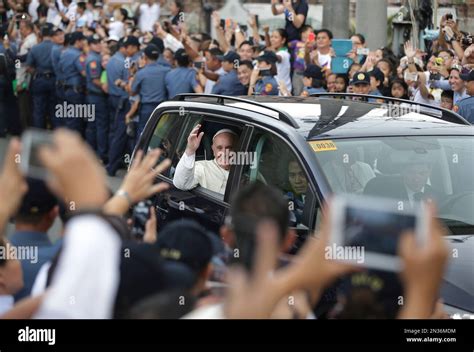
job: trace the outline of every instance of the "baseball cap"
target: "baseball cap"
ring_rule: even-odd
[[[369,291],[373,296],[375,300],[382,307],[387,318],[395,318],[400,307],[398,304],[399,298],[403,296],[403,287],[397,274],[385,271],[368,269],[368,270],[359,272],[343,277],[337,289],[338,293],[350,300],[351,297],[356,290],[360,291],[362,290]]]
[[[323,74],[321,69],[319,66],[312,64],[310,66],[309,64],[303,74],[304,77],[308,77],[319,80],[323,80]]]
[[[359,71],[354,74],[352,82],[352,85],[361,84],[365,84],[370,85],[370,75],[365,72]]]
[[[70,44],[73,45],[77,42],[77,41],[86,39],[86,38],[82,32],[76,31],[71,34],[70,40]]]
[[[148,44],[155,44],[158,49],[160,53],[160,54],[164,52],[164,44],[162,39],[154,36],[150,41]]]
[[[255,59],[258,61],[265,61],[269,63],[276,63],[277,61],[277,57],[275,53],[271,51],[266,51],[268,50],[264,51]]]
[[[240,60],[240,56],[234,51],[230,51],[223,55],[218,55],[217,57],[219,61],[222,61],[233,62],[236,60]]]
[[[97,44],[101,42],[101,39],[99,35],[95,34],[92,35],[88,37],[87,38],[89,44]]]
[[[474,70],[469,71],[471,72],[465,74],[461,74],[460,77],[463,81],[468,81],[466,82],[474,81]]]
[[[152,60],[157,60],[160,54],[157,46],[153,44],[149,44],[144,50],[144,52],[145,56]]]
[[[201,225],[194,221],[185,219],[172,222],[163,228],[159,235],[157,242],[154,244],[158,247],[161,257],[168,261],[174,261],[184,263],[196,274],[202,271],[210,262],[213,255],[213,245],[208,233]]]
[[[45,214],[51,210],[54,206],[58,205],[57,199],[52,193],[46,185],[44,181],[39,180],[30,178],[27,178],[28,187],[28,191],[24,196],[19,210],[17,215],[36,215]]]
[[[135,46],[140,47],[139,39],[137,37],[133,36],[128,36],[124,38],[123,45],[124,47],[131,46]]]

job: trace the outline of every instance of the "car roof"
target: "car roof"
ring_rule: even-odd
[[[378,103],[371,103],[331,97],[295,97],[261,96],[230,97],[213,95],[197,94],[185,94],[176,96],[173,100],[181,102],[185,101],[210,104],[214,107],[222,106],[240,109],[253,113],[241,114],[251,120],[255,113],[266,116],[266,121],[271,123],[269,117],[284,123],[272,124],[276,128],[284,128],[286,132],[293,130],[308,140],[327,138],[356,138],[380,136],[447,135],[474,135],[474,127],[457,114],[443,109],[427,106],[421,106],[412,102],[388,98],[388,104]]]
[[[308,140],[324,138],[345,138],[383,136],[418,135],[474,135],[474,130],[473,126],[451,121],[443,120],[441,114],[418,107],[413,108],[408,105],[391,105],[375,103],[318,97],[303,98],[299,97],[249,97],[249,99],[264,105],[269,105],[285,112],[295,119],[300,128],[296,130]]]

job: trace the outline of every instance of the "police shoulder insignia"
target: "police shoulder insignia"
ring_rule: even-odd
[[[459,106],[458,105],[454,105],[453,110],[453,111],[457,113],[459,110]]]
[[[265,90],[268,94],[269,93],[273,90],[273,85],[271,83],[268,83],[267,85],[266,83]]]
[[[81,63],[85,62],[85,58],[82,54],[79,59]]]
[[[94,61],[93,60],[90,64],[90,68],[92,69],[96,69],[97,67],[97,63]]]

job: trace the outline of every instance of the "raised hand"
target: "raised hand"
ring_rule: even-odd
[[[199,124],[194,127],[194,128],[191,132],[188,138],[187,143],[186,151],[185,151],[188,156],[194,155],[197,149],[198,149],[204,134],[204,132],[199,132],[201,125]]]

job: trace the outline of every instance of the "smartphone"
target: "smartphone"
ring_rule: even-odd
[[[405,71],[404,78],[405,81],[410,81],[417,82],[418,80],[418,73],[413,72]]]
[[[426,243],[427,235],[427,218],[426,209],[422,203],[416,204],[412,207],[399,210],[392,201],[380,198],[361,196],[336,196],[331,204],[331,221],[332,229],[331,238],[326,251],[326,257],[373,269],[388,271],[401,271],[402,263],[398,255],[399,240],[405,231],[413,231],[418,246],[422,246]]]
[[[196,61],[195,63],[194,61],[194,67],[199,70],[202,69],[204,62],[200,61]]]
[[[20,169],[24,175],[35,179],[46,180],[48,176],[48,172],[44,167],[38,157],[38,150],[43,146],[53,146],[52,137],[52,132],[39,129],[28,129],[23,133],[21,141],[22,145],[22,151],[20,157]]]
[[[132,224],[131,233],[134,239],[143,239],[146,229],[146,224],[150,217],[151,216],[150,209],[153,205],[152,200],[146,200],[140,202],[134,206],[132,216]]]
[[[226,25],[226,21],[225,19],[221,19],[220,22],[220,27],[223,29],[225,29]]]
[[[310,32],[308,36],[308,41],[310,42],[314,42],[316,38],[316,36],[314,32]]]
[[[255,20],[257,28],[260,28],[259,23],[259,15],[255,15]]]
[[[370,52],[370,49],[368,48],[358,48],[357,51],[357,55],[361,55],[368,56]]]
[[[245,34],[248,30],[248,26],[246,25],[239,25],[240,28]]]
[[[444,65],[444,59],[440,57],[437,57],[435,60],[435,64],[436,66],[440,66]]]
[[[259,71],[261,77],[271,76],[271,70],[269,69],[264,69]]]
[[[446,20],[453,20],[453,14],[450,13],[446,15]]]

